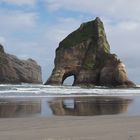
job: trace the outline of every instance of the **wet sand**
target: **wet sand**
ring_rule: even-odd
[[[140,140],[140,117],[138,116],[129,116],[111,115],[107,115],[105,116],[83,117],[73,117],[67,116],[44,118],[16,118],[4,119],[0,119],[0,140]]]
[[[87,98],[55,98],[50,100],[46,99],[27,99],[0,99],[0,140],[140,140],[140,111],[139,107],[140,99],[139,97],[134,98],[122,97],[99,97]]]

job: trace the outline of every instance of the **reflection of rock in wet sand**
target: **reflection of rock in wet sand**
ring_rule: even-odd
[[[127,111],[129,103],[133,100],[129,99],[119,98],[110,98],[112,97],[106,98],[108,97],[100,98],[95,97],[93,98],[77,98],[66,100],[65,99],[52,101],[49,103],[50,107],[51,108],[54,115],[65,115],[82,116],[87,116],[98,115],[113,114],[117,114],[122,113]]]
[[[0,101],[0,116],[1,118],[6,117],[22,117],[29,116],[40,113],[41,111],[41,106],[40,102],[32,101],[14,101],[2,100],[4,101]]]

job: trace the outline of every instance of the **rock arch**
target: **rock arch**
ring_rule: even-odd
[[[74,74],[74,81],[73,85],[80,86],[86,86],[97,85],[104,86],[129,87],[133,87],[136,85],[131,81],[129,81],[126,71],[125,67],[121,65],[123,64],[122,63],[116,56],[116,55],[110,53],[110,46],[107,40],[103,24],[101,20],[97,17],[96,19],[83,24],[76,30],[70,34],[63,40],[59,43],[59,47],[56,49],[55,66],[52,73],[50,77],[45,84],[54,85],[62,85],[65,79],[70,76]]]
[[[71,72],[66,72],[68,73],[64,73],[64,75],[63,75],[61,84],[63,85],[64,82],[68,77],[73,76],[74,78],[74,80],[72,86],[74,85],[76,81],[76,77],[77,77],[75,73]]]

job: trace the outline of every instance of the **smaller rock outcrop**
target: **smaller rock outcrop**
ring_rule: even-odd
[[[59,47],[56,49],[55,66],[50,77],[47,81],[46,84],[55,85],[62,85],[65,79],[70,76],[74,76],[74,81],[73,85],[89,86],[94,85],[102,86],[121,87],[132,87],[136,85],[133,82],[129,81],[124,64],[119,60],[115,54],[111,54],[110,51],[110,46],[107,40],[107,39],[102,21],[97,17],[96,19],[83,24],[76,30],[67,36],[64,40],[60,42]]]
[[[11,84],[28,83],[42,83],[42,79],[41,68],[35,61],[31,59],[25,60],[21,60],[16,57],[16,56],[5,53],[4,49],[2,45],[0,45],[0,84],[7,84],[5,83]]]

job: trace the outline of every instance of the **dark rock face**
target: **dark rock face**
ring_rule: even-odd
[[[55,85],[59,85],[63,84],[64,80],[68,77],[73,75],[74,77],[74,81],[73,85],[85,85],[89,86],[92,85],[113,86],[118,86],[129,87],[134,86],[134,83],[128,80],[128,79],[125,67],[123,63],[117,58],[115,54],[111,54],[110,51],[110,47],[105,34],[104,27],[102,22],[98,17],[94,20],[83,24],[78,29],[70,34],[61,42],[60,42],[59,46],[56,50],[55,67],[52,73],[52,74],[46,83],[46,84]]]
[[[10,84],[16,84],[24,82],[25,83],[42,83],[41,68],[35,61],[31,59],[25,60],[21,60],[19,59],[15,56],[8,54],[5,53],[2,45],[0,45],[0,83],[3,84],[9,83]]]

